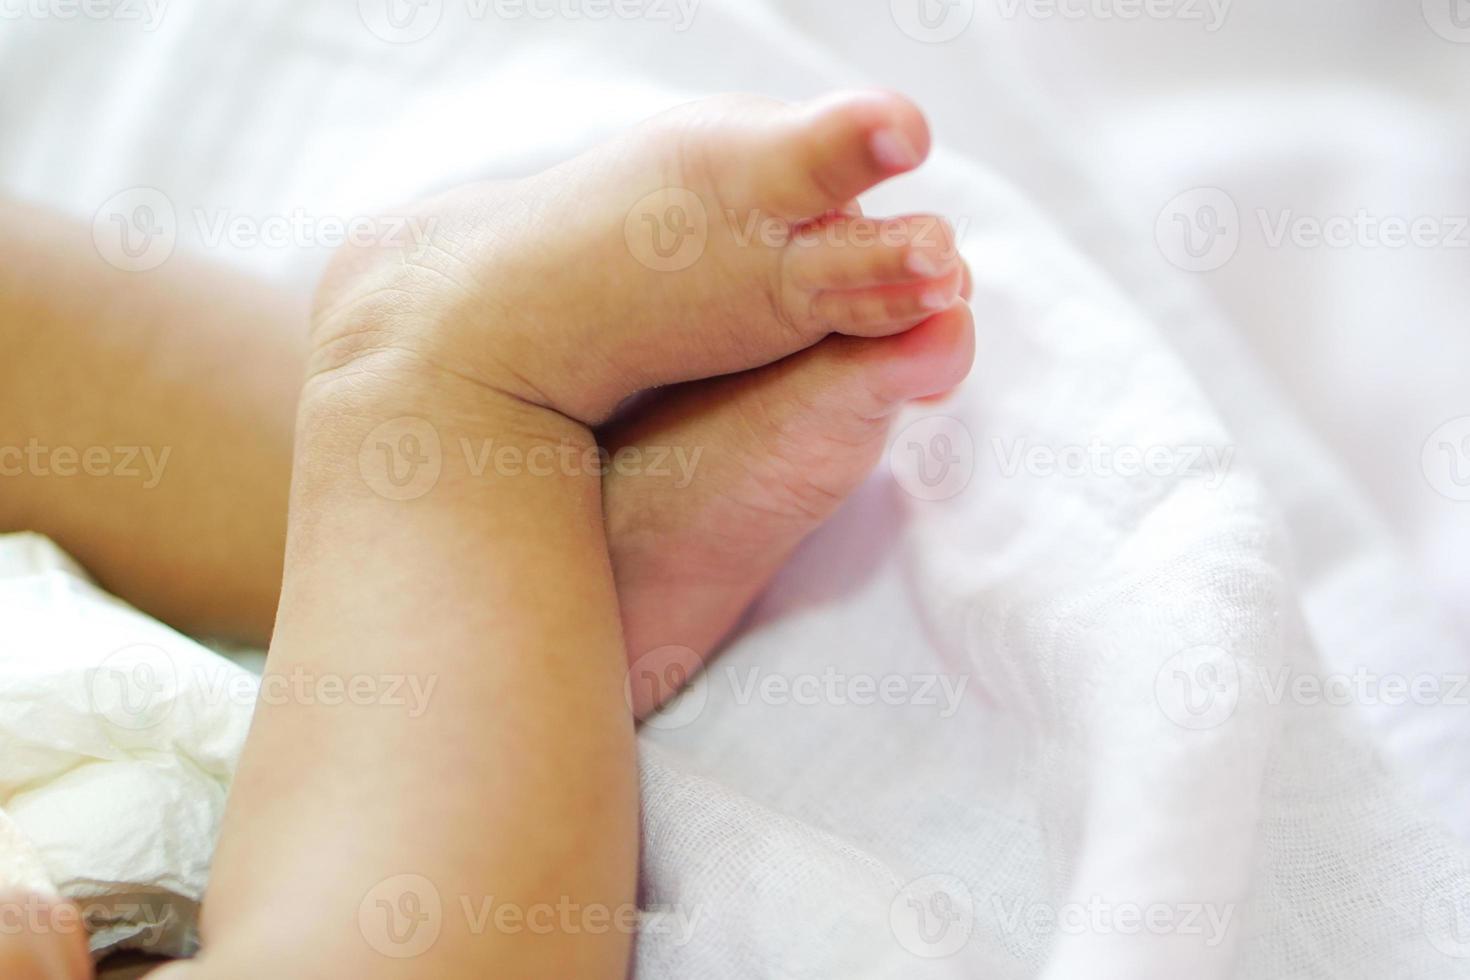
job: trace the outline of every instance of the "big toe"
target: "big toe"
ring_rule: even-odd
[[[845,209],[860,195],[885,180],[917,168],[930,153],[931,139],[928,125],[919,106],[900,94],[883,91],[848,91],[781,109],[777,124],[760,127],[753,137],[749,160],[730,162],[751,165],[742,167],[747,201],[759,202],[793,221],[814,218],[828,211]]]

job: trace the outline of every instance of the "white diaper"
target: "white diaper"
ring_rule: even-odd
[[[55,896],[56,890],[34,850],[16,824],[0,809],[0,892],[42,896]],[[0,928],[7,924],[0,918]]]
[[[0,886],[60,894],[80,904],[91,928],[94,955],[125,947],[169,956],[190,954],[197,945],[195,923],[229,780],[246,734],[257,684],[253,674],[99,590],[76,564],[46,538],[33,534],[0,535],[0,836]]]

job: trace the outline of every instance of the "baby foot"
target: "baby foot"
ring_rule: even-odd
[[[582,156],[524,181],[471,185],[428,203],[417,219],[432,222],[429,243],[348,251],[328,270],[314,320],[314,378],[405,361],[463,378],[589,425],[605,419],[626,397],[652,386],[728,374],[775,362],[833,333],[872,338],[900,333],[955,302],[962,275],[949,228],[931,215],[874,221],[857,215],[854,199],[877,183],[918,166],[930,149],[927,127],[919,111],[903,97],[882,93],[853,93],[795,106],[755,97],[720,97],[673,110]]]
[[[427,247],[378,247],[341,252],[321,287],[314,325],[313,380],[375,375],[407,365],[510,396],[514,403],[588,425],[604,420],[628,397],[647,388],[705,378],[717,380],[677,387],[605,434],[611,443],[706,448],[693,486],[661,486],[647,475],[624,481],[614,470],[604,485],[608,536],[632,658],[658,648],[687,649],[697,659],[712,649],[790,552],[868,473],[882,448],[887,417],[906,400],[951,388],[968,370],[973,344],[968,310],[958,301],[966,275],[945,222],[925,215],[878,220],[861,217],[854,199],[879,182],[920,165],[930,148],[927,127],[915,106],[896,95],[858,92],[794,107],[755,97],[723,97],[678,108],[568,163],[527,180],[467,187],[430,202],[415,217],[433,222]],[[543,425],[522,415],[517,427]]]
[[[657,473],[611,470],[604,481],[604,508],[630,666],[628,694],[640,719],[674,694],[725,635],[802,539],[821,524],[868,475],[883,450],[889,417],[906,401],[948,391],[967,374],[974,354],[973,325],[967,305],[958,303],[906,333],[874,340],[835,336],[780,362],[752,372],[680,386],[602,433],[608,451],[657,448],[687,462],[682,471],[662,466]]]

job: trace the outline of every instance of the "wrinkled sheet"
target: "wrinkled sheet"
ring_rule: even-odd
[[[130,187],[159,189],[176,217],[177,245],[305,290],[326,251],[309,233],[283,247],[215,240],[219,216],[352,216],[472,177],[526,174],[670,103],[728,89],[799,98],[839,85],[880,84],[910,92],[930,111],[939,145],[929,166],[864,200],[869,212],[935,209],[955,221],[977,278],[978,364],[960,394],[901,419],[887,463],[777,579],[712,669],[641,734],[645,820],[639,977],[1470,977],[1470,601],[1470,333],[1466,332],[1468,30],[1453,3],[1294,3],[1107,3],[707,2],[684,24],[670,2],[637,19],[476,15],[485,5],[447,0],[413,8],[262,0],[233,6],[174,0],[151,27],[142,3],[136,20],[10,19],[0,34],[0,187],[105,225]],[[178,843],[176,893],[197,900],[217,809],[203,788],[181,811],[140,798],[102,800],[61,840],[17,822],[63,892],[118,861],[118,828],[157,824]],[[91,763],[96,747],[68,739],[68,767]],[[194,731],[167,759],[198,755],[210,737]],[[7,680],[0,719],[21,717]],[[66,657],[60,633],[39,652]],[[226,701],[233,727],[249,710]]]

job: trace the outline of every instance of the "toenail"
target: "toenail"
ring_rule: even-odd
[[[883,129],[874,133],[870,140],[871,151],[878,164],[887,170],[900,171],[911,169],[920,162],[918,154],[908,139],[897,129]]]
[[[953,298],[948,292],[941,290],[928,290],[922,296],[920,301],[923,308],[936,311],[947,309],[953,302]]]
[[[921,278],[937,278],[943,270],[934,257],[924,251],[911,251],[907,256],[905,264],[909,272]]]

